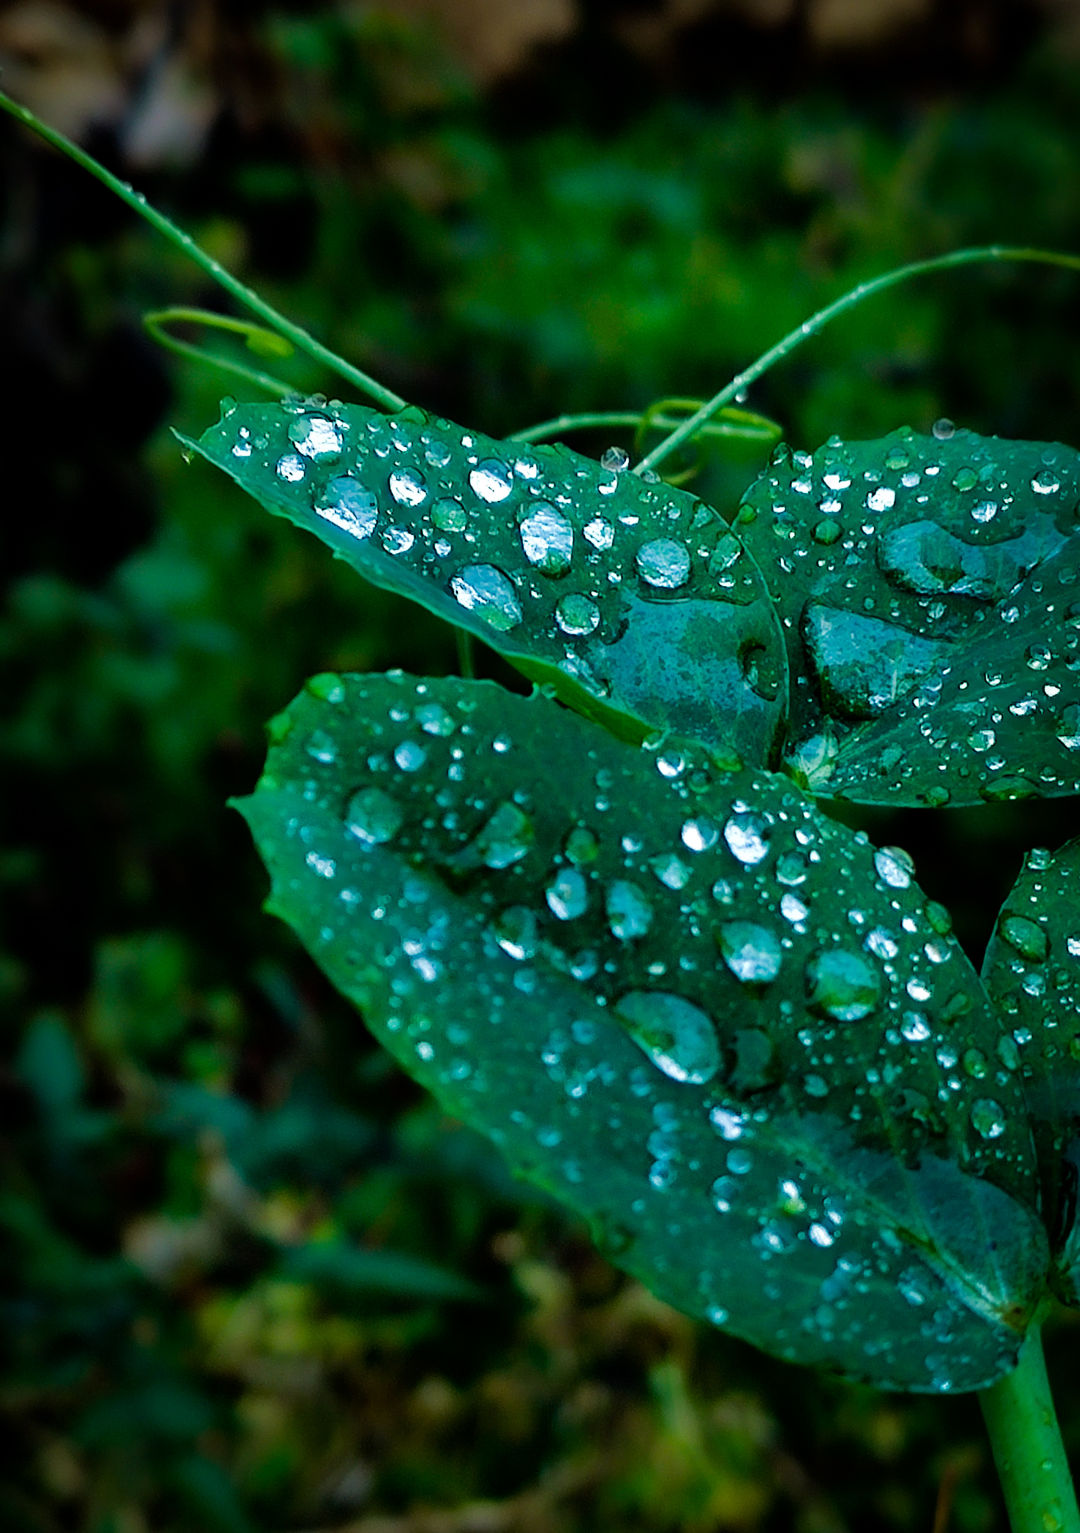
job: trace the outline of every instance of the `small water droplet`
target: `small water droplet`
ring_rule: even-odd
[[[357,790],[350,798],[346,809],[345,824],[346,830],[367,846],[390,842],[404,823],[404,813],[401,807],[389,794],[377,787],[368,787]]]
[[[1025,916],[1006,913],[1000,920],[999,931],[1004,940],[1026,959],[1033,962],[1040,962],[1048,956],[1049,940],[1044,929]]]
[[[683,823],[680,834],[681,841],[690,851],[699,852],[711,850],[717,843],[720,833],[719,826],[709,816],[698,816]]]
[[[600,614],[597,604],[588,597],[578,593],[570,593],[560,599],[555,608],[555,619],[561,631],[570,636],[583,636],[592,633],[599,626]]]
[[[1044,495],[1054,493],[1060,489],[1060,481],[1057,474],[1049,468],[1043,468],[1031,479],[1031,488],[1035,493]]]
[[[583,874],[575,868],[559,869],[545,889],[545,898],[553,914],[560,920],[570,920],[581,916],[587,908],[588,898],[587,882]]]
[[[454,497],[440,497],[433,505],[431,515],[434,526],[442,531],[460,532],[466,528],[468,521],[468,515],[461,501]]]
[[[527,855],[535,840],[535,830],[530,818],[520,807],[508,800],[500,803],[463,851],[459,859],[462,866],[474,865],[477,861],[494,870],[504,869],[518,862]]]
[[[971,1122],[977,1133],[984,1138],[990,1140],[997,1138],[1004,1134],[1007,1125],[1003,1110],[998,1102],[989,1098],[978,1100],[971,1109]]]
[[[412,508],[422,505],[428,493],[425,477],[416,470],[407,467],[396,470],[389,475],[388,486],[392,496],[399,505]]]
[[[469,473],[469,484],[476,496],[488,504],[497,504],[508,498],[513,488],[513,481],[511,471],[505,463],[496,459],[484,459]]]
[[[652,907],[644,891],[632,881],[618,879],[612,881],[605,891],[605,905],[609,926],[616,939],[630,940],[644,936],[652,925],[653,913]]]
[[[910,886],[915,865],[908,853],[899,847],[885,847],[877,850],[874,855],[874,861],[877,874],[885,884],[892,888],[905,889]]]
[[[333,764],[337,759],[337,746],[331,735],[324,730],[316,729],[308,737],[305,743],[305,751],[316,760],[323,764]]]
[[[295,453],[286,453],[278,459],[275,470],[278,477],[287,483],[299,483],[304,479],[306,472],[306,466],[303,458]]]
[[[534,956],[537,948],[537,920],[534,912],[525,906],[513,905],[500,912],[493,923],[493,930],[500,948],[516,961],[523,961]]]
[[[622,472],[629,466],[629,455],[623,448],[616,446],[611,446],[602,453],[600,460],[601,468],[611,472]]]

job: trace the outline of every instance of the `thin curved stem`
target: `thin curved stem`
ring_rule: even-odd
[[[646,411],[609,411],[563,414],[512,433],[507,440],[525,442],[540,442],[571,431],[604,428],[637,430],[645,422],[650,429],[669,429],[679,425],[679,420],[667,412],[651,414]],[[709,435],[753,441],[771,442],[779,438],[780,428],[766,418],[748,411],[733,409],[718,412],[724,418],[709,421],[703,429]]]
[[[1031,1326],[1021,1349],[1017,1368],[979,1396],[1013,1533],[1080,1533],[1080,1512],[1046,1374],[1039,1325]]]
[[[29,110],[0,90],[0,109],[6,112],[89,172],[149,224],[181,250],[214,281],[239,303],[257,315],[296,347],[339,376],[387,410],[399,410],[407,404],[405,400],[332,351],[299,326],[286,318],[195,243],[194,239],[151,205],[142,193],[137,192],[64,135],[44,123]]]
[[[1080,271],[1080,256],[1031,248],[993,245],[963,249],[903,266],[860,284],[819,311],[773,346],[677,427],[634,467],[637,474],[656,467],[698,432],[702,426],[773,366],[806,340],[865,298],[917,276],[983,261],[1035,262]]]
[[[156,343],[175,354],[181,355],[281,397],[294,391],[291,385],[265,372],[250,368],[233,359],[217,355],[171,334],[166,327],[170,323],[182,322],[212,324],[216,328],[247,334],[256,328],[244,322],[196,309],[170,308],[143,314],[143,327]],[[272,332],[262,331],[267,336]]]

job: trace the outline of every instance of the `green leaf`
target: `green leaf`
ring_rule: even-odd
[[[782,718],[787,689],[783,641],[760,574],[719,515],[692,496],[557,447],[499,442],[412,409],[392,417],[355,405],[288,404],[233,406],[192,448],[228,473],[266,508],[315,533],[373,583],[400,593],[487,642],[530,677],[551,684],[560,697],[636,742],[651,730],[673,728],[715,744],[727,744],[748,760],[766,762]]]
[[[785,778],[728,769],[701,745],[669,741],[660,749],[632,748],[540,695],[522,700],[490,684],[396,676],[320,678],[277,719],[265,776],[242,808],[273,876],[271,902],[388,1048],[453,1113],[492,1136],[514,1167],[586,1215],[603,1247],[668,1301],[782,1356],[902,1389],[978,1389],[1010,1367],[1043,1281],[1047,1246],[1036,1213],[1035,1163],[1017,1076],[999,1061],[986,1079],[956,1074],[947,1061],[963,1044],[994,1058],[998,1032],[977,975],[913,881],[908,858],[828,820]]]
[[[987,990],[998,1007],[1004,1029],[998,1055],[1010,1065],[1018,1059],[1040,1164],[1045,1215],[1058,1261],[1056,1286],[1068,1302],[1080,1307],[1080,1225],[1077,1220],[1077,1173],[1080,1168],[1080,838],[1053,854],[1041,848],[1031,851],[1001,910],[984,959],[983,976]]]
[[[884,718],[849,736],[842,746],[828,792],[865,802],[913,801],[936,805],[1080,794],[1080,601],[1076,592],[1080,570],[1080,537],[1073,537],[1014,592],[951,663],[932,672]]]
[[[790,733],[785,753],[814,789],[863,802],[965,804],[1021,791],[1055,795],[1080,790],[1080,682],[1067,665],[1077,659],[1080,635],[1063,623],[1078,556],[1076,508],[1080,498],[1080,455],[1061,445],[1004,441],[955,430],[943,440],[903,429],[877,441],[848,443],[833,439],[813,455],[782,450],[744,499],[735,523],[769,584],[786,634],[792,685]]]

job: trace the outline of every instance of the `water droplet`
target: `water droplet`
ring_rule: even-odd
[[[901,1032],[904,1038],[910,1042],[926,1041],[932,1034],[926,1017],[921,1013],[908,1011],[903,1014],[901,1025]]]
[[[934,422],[932,429],[933,436],[938,440],[949,440],[954,436],[956,428],[953,422],[947,417],[942,417]]]
[[[650,586],[660,589],[677,589],[687,582],[691,569],[690,553],[684,545],[672,539],[661,538],[648,541],[638,548],[635,558],[638,571],[642,579]]]
[[[779,883],[789,887],[798,887],[807,880],[808,864],[805,854],[794,851],[783,852],[778,859],[775,870],[775,875]]]
[[[794,893],[788,890],[781,896],[780,907],[781,915],[791,923],[796,924],[806,919],[809,913],[809,907]]]
[[[605,905],[609,925],[613,935],[620,940],[629,940],[642,937],[647,933],[652,923],[653,913],[651,905],[643,890],[636,883],[626,880],[613,880],[606,890]]]
[[[576,919],[585,912],[588,900],[588,892],[586,880],[583,874],[575,868],[559,870],[544,890],[547,903],[553,914],[560,920]]]
[[[316,760],[323,764],[333,764],[337,759],[338,754],[336,745],[331,735],[324,730],[316,729],[310,734],[305,743],[305,751]]]
[[[977,471],[972,466],[964,466],[959,469],[952,479],[952,486],[959,491],[964,492],[974,488],[978,481]]]
[[[660,854],[650,859],[648,865],[658,880],[668,888],[677,891],[685,887],[691,875],[691,869],[674,854]]]
[[[840,1021],[857,1021],[867,1016],[878,1006],[882,986],[877,972],[859,954],[843,949],[835,948],[816,953],[809,960],[806,967],[807,1000],[811,1007],[827,1016]]]
[[[1054,493],[1060,489],[1060,481],[1056,473],[1048,468],[1043,468],[1031,479],[1031,488],[1035,493],[1044,495]]]
[[[767,856],[770,833],[769,825],[761,815],[748,811],[734,813],[723,826],[724,838],[733,856],[744,865],[754,865],[760,862]]]
[[[425,764],[427,757],[427,752],[424,746],[416,741],[406,739],[399,742],[394,751],[394,759],[397,765],[402,771],[411,772],[417,771]]]
[[[611,446],[602,453],[600,460],[601,467],[610,472],[622,472],[629,466],[629,455],[623,448],[616,446]]]
[[[314,505],[315,514],[358,539],[368,538],[375,527],[378,514],[378,502],[376,496],[351,476],[343,475],[329,479],[322,495]]]
[[[345,822],[346,830],[367,846],[390,842],[404,823],[404,813],[401,807],[389,794],[377,787],[368,787],[357,790],[350,798],[346,809]]]
[[[971,1121],[974,1128],[983,1138],[991,1140],[1000,1137],[1005,1131],[1007,1125],[1004,1113],[999,1103],[992,1099],[987,1098],[978,1100],[971,1109]]]
[[[301,418],[290,423],[287,435],[301,455],[314,460],[332,461],[340,457],[342,449],[342,438],[335,424],[325,416],[312,415]]]
[[[837,542],[843,536],[843,528],[836,520],[822,520],[815,524],[812,533],[814,540],[821,545],[828,546]]]
[[[459,866],[475,866],[478,862],[494,870],[504,869],[518,862],[527,855],[534,843],[535,833],[532,821],[517,805],[507,800],[499,804],[485,823],[459,855]]]
[[[700,816],[683,822],[680,834],[682,842],[690,851],[699,852],[711,850],[717,843],[720,833],[719,826],[709,816]]]
[[[892,508],[896,498],[894,490],[886,486],[880,486],[869,493],[866,499],[866,506],[869,511],[880,512]]]
[[[543,573],[552,576],[564,574],[571,566],[574,534],[572,526],[565,516],[547,501],[537,501],[529,509],[529,514],[519,523],[519,533],[526,558]]]
[[[594,632],[600,622],[600,613],[597,604],[588,597],[577,593],[569,593],[558,602],[555,609],[555,618],[560,629],[569,636],[582,636]]]
[[[427,497],[427,485],[423,475],[411,468],[397,469],[389,475],[388,484],[391,495],[398,504],[412,508],[421,505]]]
[[[506,908],[497,916],[493,924],[493,930],[499,945],[515,961],[522,961],[535,956],[537,944],[537,920],[534,912],[524,906],[515,905]]]
[[[461,501],[454,497],[440,497],[433,505],[431,515],[434,526],[440,530],[456,532],[462,531],[466,528],[468,521],[467,513]]]
[[[899,946],[892,936],[884,927],[875,927],[867,936],[864,941],[864,946],[877,957],[886,960],[890,960],[898,956]]]
[[[423,731],[431,736],[448,737],[455,733],[456,726],[453,716],[439,703],[431,702],[420,705],[416,708],[414,716]]]
[[[908,853],[899,847],[885,847],[877,850],[874,855],[874,861],[877,874],[887,886],[898,889],[905,889],[910,886],[915,865]]]
[[[1059,715],[1055,727],[1057,738],[1064,747],[1069,750],[1075,750],[1080,749],[1080,706],[1074,703],[1066,706]]]
[[[279,478],[288,483],[299,483],[304,479],[306,472],[306,466],[303,458],[295,453],[288,453],[279,458],[276,465],[276,473]]]
[[[614,528],[612,524],[602,517],[596,517],[584,526],[582,530],[585,538],[597,551],[605,551],[611,547],[614,539]]]
[[[717,930],[716,939],[722,957],[736,978],[747,983],[765,984],[775,979],[780,971],[782,956],[780,944],[773,932],[757,923],[741,920],[722,922]]]
[[[451,579],[450,588],[457,601],[467,610],[474,611],[492,627],[501,632],[507,632],[520,623],[522,614],[512,583],[503,571],[491,564],[468,565]]]
[[[1025,916],[1005,913],[1000,920],[999,931],[1003,939],[1027,960],[1034,962],[1040,962],[1046,958],[1049,950],[1049,941],[1044,929]]]
[[[626,1027],[631,1037],[661,1071],[675,1081],[704,1085],[716,1075],[722,1061],[713,1022],[705,1012],[677,994],[659,991],[629,991],[617,1001],[613,1009],[616,1016]]]
[[[513,483],[511,471],[505,463],[495,459],[484,459],[469,473],[469,484],[476,496],[489,504],[497,504],[505,500],[512,493]]]

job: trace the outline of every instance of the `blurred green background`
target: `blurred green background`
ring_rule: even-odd
[[[790,1369],[671,1313],[593,1254],[583,1229],[508,1176],[485,1143],[441,1115],[375,1047],[283,927],[259,913],[266,878],[227,799],[257,778],[265,723],[314,671],[392,667],[441,674],[456,667],[453,640],[178,454],[169,424],[198,433],[225,390],[213,374],[160,353],[142,336],[140,314],[171,302],[221,306],[219,293],[88,178],[3,124],[0,323],[8,380],[0,537],[0,1013],[4,1029],[0,1198],[1,1528],[13,1533],[677,1533],[1002,1528],[976,1403],[881,1396]],[[297,4],[26,0],[0,6],[2,83],[137,184],[263,294],[405,396],[497,435],[566,409],[643,407],[661,394],[708,394],[782,333],[864,276],[956,245],[1000,240],[1080,250],[1080,7],[1068,0],[407,0]],[[1048,269],[989,268],[932,279],[864,305],[762,382],[750,399],[801,446],[950,417],[979,431],[1076,442],[1080,280]],[[1076,805],[865,819],[873,832],[911,847],[926,889],[951,905],[975,959],[1024,846],[1078,833]],[[1050,1348],[1068,1443],[1080,1453],[1080,1328],[1062,1321]],[[696,488],[728,512],[759,465],[748,451],[702,462]],[[296,386],[335,392],[333,380],[296,361]]]

